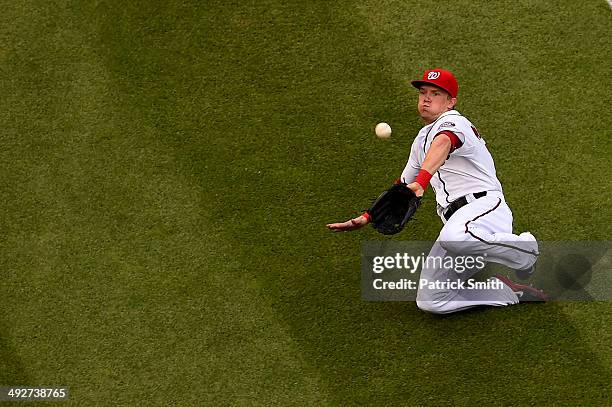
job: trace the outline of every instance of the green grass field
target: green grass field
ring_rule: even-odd
[[[402,171],[413,138],[421,126],[416,111],[416,91],[408,84],[425,69],[438,66],[454,71],[460,81],[459,110],[475,122],[493,154],[518,231],[530,230],[541,240],[609,240],[612,235],[611,149],[612,11],[604,0],[572,1],[312,1],[124,1],[3,1],[0,16],[0,233],[0,386],[69,386],[74,405],[428,405],[609,405],[612,385],[612,304],[560,302],[476,311],[441,318],[420,312],[413,303],[370,303],[360,300],[360,248],[363,241],[386,239],[370,228],[350,234],[330,234],[323,225],[357,214]],[[415,222],[394,240],[434,240],[441,226],[430,190]],[[377,140],[372,131],[378,121],[390,122],[395,132],[391,140]]]

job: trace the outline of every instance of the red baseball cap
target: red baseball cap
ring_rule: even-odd
[[[422,80],[415,80],[410,83],[415,87],[418,88],[426,84],[432,85],[440,88],[444,90],[450,94],[453,98],[457,97],[458,91],[458,84],[456,79],[453,74],[449,71],[437,68],[436,69],[428,70],[424,72]]]

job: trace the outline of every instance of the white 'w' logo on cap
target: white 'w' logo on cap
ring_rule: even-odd
[[[429,71],[427,78],[429,80],[434,80],[439,78],[440,74],[440,72],[434,71],[430,72]]]

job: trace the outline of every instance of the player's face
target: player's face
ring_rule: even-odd
[[[448,93],[434,86],[424,85],[419,88],[418,110],[420,115],[424,121],[428,124],[436,120],[440,115],[449,110],[452,110],[456,102],[456,98],[452,98]]]

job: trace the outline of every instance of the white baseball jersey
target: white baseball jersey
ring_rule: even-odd
[[[455,134],[460,142],[460,146],[450,153],[447,159],[433,176],[430,183],[435,193],[437,202],[442,208],[446,208],[453,201],[468,194],[486,191],[495,191],[502,192],[501,184],[497,178],[493,159],[487,148],[486,144],[470,121],[454,109],[443,114],[434,122],[422,128],[414,140],[411,149],[410,155],[401,176],[401,180],[408,184],[414,182],[435,136],[444,131],[449,131]]]

